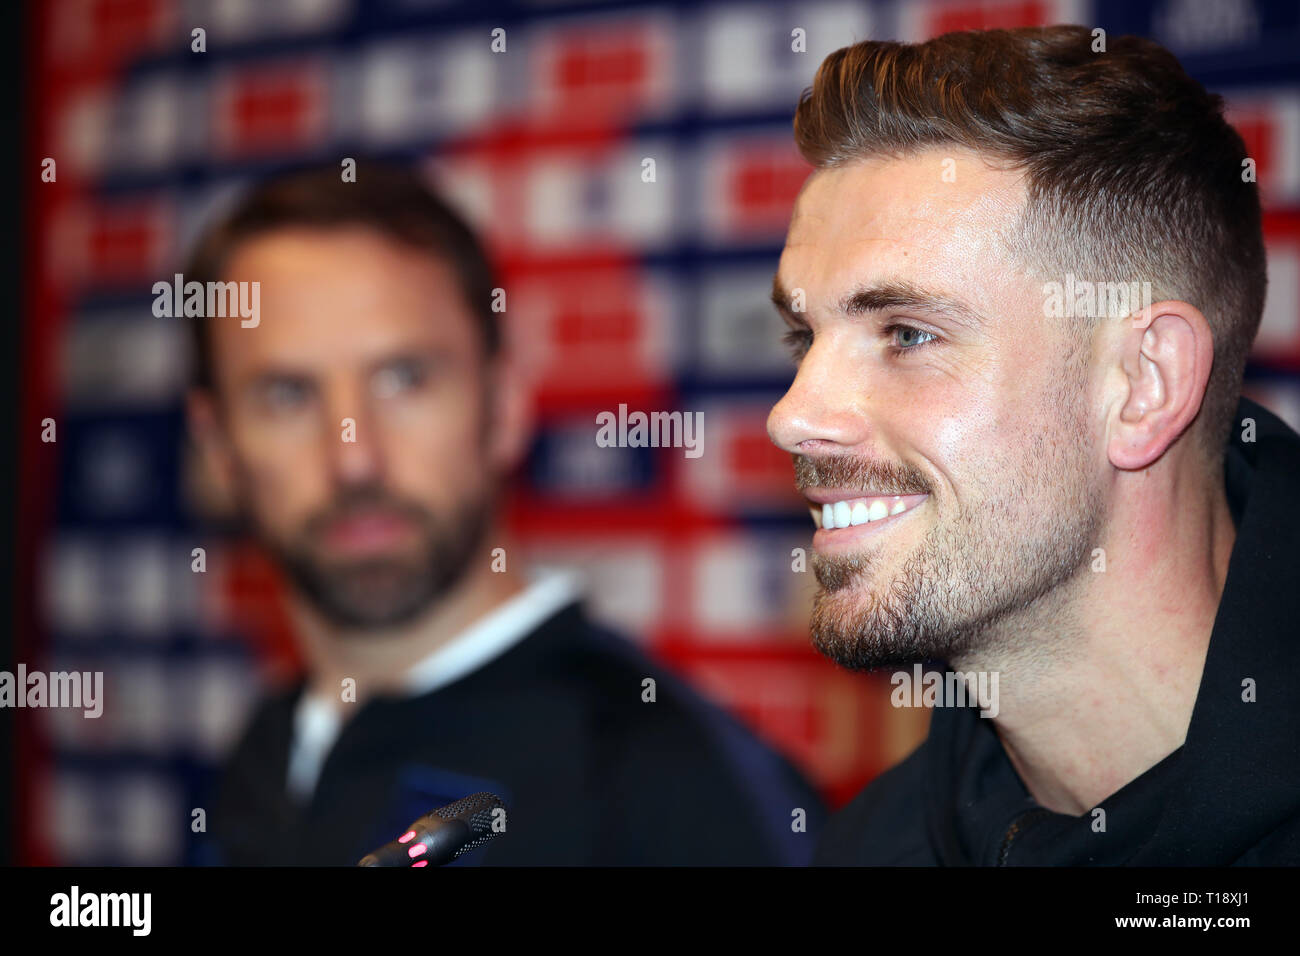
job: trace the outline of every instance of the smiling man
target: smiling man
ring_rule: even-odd
[[[984,719],[976,706],[936,708],[925,744],[867,788],[831,822],[817,859],[838,864],[1208,864],[1300,862],[1300,761],[1293,738],[1300,712],[1300,438],[1270,413],[1239,396],[1244,363],[1261,317],[1266,281],[1257,186],[1242,175],[1245,147],[1212,98],[1157,44],[1124,36],[1099,53],[1086,27],[955,33],[916,45],[866,41],[828,56],[795,114],[796,143],[815,169],[798,197],[773,289],[799,366],[794,382],[769,416],[770,437],[789,453],[815,523],[813,568],[820,587],[810,622],[814,646],[848,669],[876,669],[939,661],[969,678],[996,674],[1001,698]]]

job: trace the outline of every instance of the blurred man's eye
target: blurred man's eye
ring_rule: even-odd
[[[427,362],[414,360],[389,363],[375,372],[373,387],[377,396],[381,398],[393,397],[414,389],[419,389],[427,380],[429,371]]]
[[[259,405],[273,412],[292,411],[307,404],[311,397],[311,388],[309,384],[300,380],[285,378],[283,379],[273,379],[260,383],[256,390],[256,398]]]

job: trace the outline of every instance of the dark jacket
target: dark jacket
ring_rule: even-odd
[[[1226,459],[1226,490],[1237,535],[1198,693],[1183,746],[1099,804],[1105,811],[1106,832],[1094,832],[1092,812],[1075,818],[1037,806],[1012,767],[989,719],[980,718],[976,709],[936,708],[927,740],[903,762],[878,778],[832,819],[819,845],[815,863],[833,865],[1272,865],[1300,863],[1300,437],[1264,408],[1243,398]],[[1242,442],[1241,420],[1255,419],[1255,442]],[[1245,680],[1255,681],[1256,701],[1243,702]]]
[[[496,659],[445,687],[419,697],[370,699],[346,722],[326,759],[309,805],[296,807],[285,787],[294,711],[303,684],[270,698],[259,708],[227,766],[212,824],[217,850],[211,862],[239,865],[276,864],[351,865],[432,809],[483,789],[499,794],[508,808],[506,833],[456,862],[494,865],[677,864],[807,864],[825,814],[820,799],[790,764],[760,743],[730,715],[705,701],[630,644],[590,624],[576,600]],[[807,811],[808,832],[794,832],[791,823],[795,808]],[[642,702],[642,680],[656,679],[656,701]]]

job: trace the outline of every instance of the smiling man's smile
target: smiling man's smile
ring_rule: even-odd
[[[814,172],[799,195],[774,287],[774,300],[788,326],[798,370],[793,384],[769,416],[769,434],[795,458],[796,484],[807,500],[814,525],[812,567],[821,586],[811,619],[813,644],[841,664],[861,669],[901,661],[945,658],[963,640],[1014,608],[1027,606],[1077,573],[1096,540],[1103,475],[1088,454],[1082,365],[1060,327],[1043,320],[1037,284],[1015,260],[1006,242],[1025,198],[1021,174],[993,168],[973,153],[949,150],[863,160]],[[1041,441],[1025,425],[1052,421],[1076,441]],[[944,159],[955,164],[956,182],[947,182],[933,174]]]

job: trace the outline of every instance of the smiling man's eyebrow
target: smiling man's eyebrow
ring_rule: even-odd
[[[939,316],[948,316],[975,329],[986,329],[990,321],[971,305],[960,298],[946,293],[928,290],[904,280],[894,280],[869,285],[853,290],[841,299],[838,310],[842,315],[855,316],[894,309],[907,309]],[[784,286],[778,277],[774,277],[771,300],[781,314],[794,322],[805,322],[792,307],[793,296]]]
[[[987,328],[989,322],[978,310],[960,298],[943,292],[927,290],[907,281],[896,280],[874,284],[849,292],[840,302],[839,311],[846,315],[855,316],[867,313],[900,309],[913,310],[939,316],[948,316],[975,329]]]

